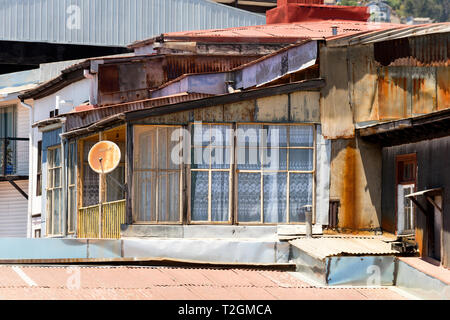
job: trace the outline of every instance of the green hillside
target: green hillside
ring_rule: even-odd
[[[432,19],[436,22],[450,22],[450,0],[385,0],[393,9],[395,15],[399,17],[407,17],[411,16],[416,17],[428,17]],[[370,1],[365,1],[361,2],[356,0],[343,0],[339,3],[342,5],[364,5],[364,3],[368,3]]]

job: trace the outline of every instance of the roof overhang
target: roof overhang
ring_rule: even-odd
[[[357,129],[359,136],[364,139],[371,142],[379,143],[385,146],[404,144],[441,137],[450,135],[448,129],[450,126],[450,109],[446,109],[427,114],[404,119],[391,121],[374,125],[364,127]]]

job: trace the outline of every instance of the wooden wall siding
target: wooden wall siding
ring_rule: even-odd
[[[443,236],[444,248],[442,259],[443,265],[449,268],[450,264],[450,169],[448,163],[450,156],[450,136],[440,138],[402,145],[383,148],[383,166],[382,175],[383,179],[382,188],[382,224],[384,229],[393,232],[396,224],[395,221],[395,159],[396,155],[415,153],[417,154],[418,173],[417,182],[417,191],[440,187],[443,187],[443,224],[444,232]],[[424,215],[418,212],[417,217],[417,226],[418,230],[416,236],[419,242],[421,252],[425,255],[427,246],[427,238],[424,230],[425,222]],[[428,204],[420,197],[418,199],[424,207]]]
[[[252,100],[246,100],[235,103],[195,109],[195,110],[172,113],[167,115],[150,117],[135,121],[136,124],[186,124],[193,121],[216,122],[280,122],[280,123],[293,122],[320,123],[319,101],[320,92],[304,92],[297,92],[289,94],[277,95],[269,97]]]

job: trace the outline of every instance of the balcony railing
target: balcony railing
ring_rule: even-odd
[[[78,238],[103,239],[116,239],[120,238],[120,226],[126,222],[126,209],[125,211],[126,200],[121,200],[117,201],[81,208],[78,210],[78,230],[77,234]]]
[[[29,147],[28,138],[10,138],[0,138],[0,177],[11,176],[28,176],[29,160]]]

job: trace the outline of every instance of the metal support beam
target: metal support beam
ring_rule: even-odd
[[[15,182],[11,179],[7,179],[7,180],[21,195],[27,200],[28,200],[28,196]]]

